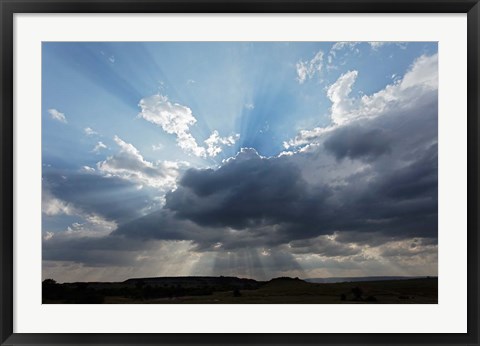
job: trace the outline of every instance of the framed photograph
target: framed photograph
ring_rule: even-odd
[[[130,345],[208,344],[229,345],[271,344],[366,345],[478,345],[479,309],[478,225],[479,1],[260,1],[63,1],[0,1],[2,35],[1,48],[1,221],[1,344]]]

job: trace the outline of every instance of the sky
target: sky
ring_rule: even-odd
[[[43,42],[42,47],[42,276],[62,282],[83,281],[120,281],[134,277],[202,275],[207,276],[234,276],[265,280],[282,275],[301,278],[402,275],[409,276],[438,275],[438,64],[437,43],[428,42]]]

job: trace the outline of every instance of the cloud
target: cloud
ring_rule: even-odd
[[[413,238],[413,239],[398,241],[394,241],[383,244],[377,248],[380,256],[403,260],[405,258],[411,258],[415,256],[419,256],[432,255],[436,256],[438,251],[438,247],[436,243],[432,241],[432,238]]]
[[[100,237],[105,236],[109,234],[118,227],[116,221],[109,221],[98,215],[93,214],[85,216],[85,221],[81,223],[75,222],[70,226],[68,226],[64,234],[69,237]]]
[[[48,189],[42,189],[42,213],[49,216],[62,215],[62,214],[69,215],[73,215],[77,213],[74,206],[53,196]]]
[[[351,246],[343,247],[338,244],[349,235],[357,240],[364,236],[367,243],[377,239],[379,244],[395,239],[401,240],[414,237],[435,238],[438,230],[437,210],[438,192],[437,135],[438,117],[436,83],[436,72],[426,63],[436,63],[436,56],[423,56],[417,59],[402,79],[371,96],[365,96],[343,106],[341,102],[349,96],[356,74],[349,72],[329,91],[330,97],[339,105],[333,112],[343,107],[350,110],[352,117],[346,117],[344,122],[304,133],[303,139],[307,146],[288,155],[266,158],[251,149],[244,149],[215,169],[188,169],[180,179],[177,189],[167,194],[164,209],[172,213],[171,220],[190,222],[204,230],[182,233],[181,238],[193,241],[199,251],[213,251],[214,244],[221,244],[220,250],[237,249],[247,246],[279,246],[292,243],[298,252],[316,251],[325,255],[337,251],[356,252]],[[149,223],[147,218],[142,220],[142,227],[135,226],[136,221],[118,228],[125,235],[137,233]],[[162,237],[163,231],[154,226],[161,223],[157,220],[148,227],[149,234],[157,239]],[[334,243],[325,241],[333,234],[338,235]],[[300,246],[295,242],[309,240],[312,244]]]
[[[51,118],[52,119],[66,124],[67,122],[67,120],[64,114],[55,109],[48,109],[48,113],[50,114]]]
[[[327,90],[327,95],[332,102],[331,113],[332,125],[325,127],[303,130],[294,138],[284,143],[285,148],[297,147],[316,142],[317,139],[330,132],[339,126],[346,125],[354,121],[365,118],[379,117],[386,114],[397,113],[403,111],[414,111],[419,107],[423,107],[425,102],[429,102],[436,95],[438,87],[438,54],[432,55],[423,55],[415,60],[402,78],[397,80],[376,93],[356,98],[350,96],[354,84],[358,75],[358,71],[349,71],[341,75]]]
[[[321,72],[323,65],[323,59],[324,55],[323,51],[318,51],[312,59],[308,61],[301,61],[297,62],[296,66],[297,76],[297,80],[300,84],[304,83],[307,79],[311,79],[317,74]]]
[[[42,210],[44,214],[52,216],[57,215],[97,215],[107,220],[116,222],[120,224],[139,217],[160,207],[160,202],[157,189],[146,188],[139,190],[137,182],[133,182],[114,176],[107,176],[90,172],[76,171],[45,172],[43,176]]]
[[[43,241],[42,248],[42,259],[49,261],[68,261],[85,264],[91,266],[103,266],[107,265],[124,266],[132,264],[131,254],[150,248],[155,244],[146,244],[140,240],[130,239],[118,236],[96,237],[70,237],[65,234],[57,234],[50,239]]]
[[[438,89],[438,53],[430,56],[426,55],[423,55],[416,59],[410,69],[405,75],[401,82],[398,85],[398,89],[403,92],[409,88],[414,88],[420,86],[425,89],[430,90],[434,90]]]
[[[190,238],[195,233],[197,233],[199,237],[202,236],[203,230],[197,225],[188,220],[181,220],[175,217],[173,212],[166,210],[159,210],[121,225],[115,232],[116,235],[126,236],[139,239],[147,240],[151,239],[164,240],[184,240]],[[205,234],[204,236],[209,236]]]
[[[339,51],[346,50],[353,51],[353,52],[358,54],[360,52],[357,46],[362,43],[360,42],[354,42],[342,41],[340,42],[336,42],[331,48],[329,52],[328,59],[329,64],[331,64],[333,60],[336,56]]]
[[[92,152],[99,153],[102,149],[106,149],[108,148],[103,142],[99,141],[92,150]]]
[[[345,56],[347,52],[353,52],[354,54],[358,54],[361,52],[357,46],[362,42],[351,42],[343,41],[341,42],[336,42],[331,48],[328,54],[327,59],[328,64],[327,65],[327,70],[337,69],[339,67],[334,64],[334,60]],[[345,64],[345,60],[341,60],[339,64],[341,65]],[[337,55],[341,52],[344,54],[341,56]]]
[[[77,216],[82,217],[83,221],[81,222],[74,222],[69,226],[62,232],[46,232],[44,237],[44,241],[48,241],[54,238],[69,239],[81,238],[88,237],[92,237],[96,238],[105,237],[118,227],[117,226],[116,222],[107,220],[100,216],[95,214],[91,214],[83,215],[80,212]]]
[[[328,194],[320,188],[316,194],[310,192],[303,180],[299,168],[279,160],[262,158],[253,149],[244,149],[235,157],[216,170],[209,169],[205,170],[189,169],[184,175],[180,181],[178,189],[166,195],[166,208],[176,212],[179,217],[191,220],[203,226],[226,227],[237,229],[259,226],[266,224],[274,224],[301,218],[306,214]]]
[[[88,136],[98,135],[98,132],[94,131],[92,128],[88,127],[87,126],[84,130],[84,133]]]
[[[394,44],[395,45],[401,49],[406,49],[408,42],[388,42],[378,41],[374,41],[372,42],[368,42],[368,43],[372,49],[376,51],[377,50],[381,47]]]
[[[139,103],[141,110],[139,117],[159,126],[167,133],[176,135],[178,146],[187,153],[204,158],[208,156],[212,157],[217,155],[221,151],[216,148],[199,146],[196,140],[190,132],[190,127],[194,125],[197,121],[189,107],[170,102],[166,96],[157,94],[142,99]],[[238,138],[239,135],[222,138],[218,137],[218,132],[215,130],[207,141],[213,141],[212,136],[218,138],[215,144],[219,143],[232,145],[230,138]]]
[[[349,116],[353,105],[353,100],[348,98],[349,94],[351,93],[352,87],[358,75],[358,71],[349,71],[346,73],[341,75],[337,81],[328,88],[327,95],[332,103],[331,109],[332,115],[332,119],[335,123],[340,124],[344,122],[344,117]]]
[[[353,244],[346,244],[335,241],[335,237],[329,236],[320,236],[315,238],[293,241],[288,244],[288,247],[291,252],[295,254],[315,254],[328,257],[349,256],[358,254],[362,252],[362,247],[357,246]]]
[[[43,238],[44,240],[48,240],[52,238],[54,234],[53,232],[48,232],[48,231],[44,233],[44,237]]]
[[[363,234],[385,240],[395,237],[402,239],[415,236],[435,237],[437,230],[437,175],[436,110],[433,99],[426,109],[420,108],[417,112],[397,113],[382,118],[364,119],[361,125],[354,123],[351,128],[341,127],[334,130],[327,136],[327,151],[321,145],[309,152],[298,152],[293,155],[267,158],[259,156],[253,149],[244,149],[217,169],[189,169],[183,175],[176,190],[167,194],[164,209],[169,211],[168,227],[163,227],[165,214],[161,212],[119,227],[118,232],[131,236],[140,234],[158,239],[170,239],[174,237],[193,241],[200,249],[212,251],[212,244],[221,243],[223,249],[236,249],[247,246],[275,246],[299,240],[334,234],[339,231]],[[342,143],[344,137],[353,137],[353,141]],[[347,157],[353,161],[337,161]]]
[[[303,163],[315,161],[328,164],[328,153],[323,156],[317,152],[297,153],[292,156],[265,158],[250,149],[245,149],[218,168],[206,170],[192,169],[185,172],[177,189],[167,195],[165,207],[151,213],[121,222],[116,230],[95,242],[80,238],[52,237],[46,249],[49,260],[72,261],[92,266],[130,266],[137,256],[149,256],[152,247],[159,241],[190,243],[190,256],[198,255],[206,262],[198,266],[214,265],[211,274],[242,273],[246,270],[244,264],[248,257],[256,261],[249,274],[259,278],[283,274],[315,276],[320,268],[325,268],[325,274],[364,275],[390,269],[389,258],[401,263],[413,273],[432,273],[433,267],[423,265],[425,260],[434,260],[437,229],[436,147],[428,147],[432,131],[420,142],[421,135],[403,138],[401,148],[393,146],[391,154],[379,156],[368,164],[369,168],[360,174],[352,170],[346,175],[344,184],[323,186],[320,179],[315,186],[305,178],[304,169],[314,169],[316,175],[323,175],[323,169],[310,168]],[[133,207],[131,198],[121,200],[114,198],[115,206]],[[432,244],[431,248],[423,250],[415,239],[425,239],[425,245]],[[398,120],[408,122],[423,118],[414,113],[410,118]],[[341,169],[347,161],[332,161],[335,168]],[[110,207],[97,205],[91,210],[103,210],[104,215]],[[405,250],[406,244],[415,244],[416,250]],[[236,264],[228,263],[228,257],[235,259]],[[333,183],[327,173],[326,182]],[[110,195],[102,190],[99,196]],[[417,127],[422,120],[410,126]],[[405,137],[403,132],[398,134],[399,138]],[[408,127],[401,131],[411,132]],[[364,268],[356,267],[360,262]],[[165,270],[161,264],[158,270]]]
[[[329,126],[327,127],[319,127],[312,129],[304,130],[300,130],[298,134],[295,138],[283,142],[283,147],[286,149],[294,148],[308,144],[315,143],[318,138],[327,133],[335,130],[336,126]],[[281,154],[283,155],[294,154],[291,152],[285,152]]]
[[[213,157],[219,154],[222,150],[222,146],[232,146],[238,140],[239,136],[238,134],[234,136],[223,137],[220,137],[218,131],[214,130],[210,136],[209,138],[208,138],[204,141],[207,146],[206,151],[208,155],[208,156]]]
[[[429,56],[423,55],[416,59],[402,79],[388,86],[382,90],[369,96],[365,95],[359,99],[355,106],[351,111],[351,119],[363,117],[373,117],[392,112],[398,109],[407,109],[418,106],[421,102],[421,99],[433,91],[436,95],[438,88],[438,54]]]
[[[185,276],[193,274],[202,275],[208,274],[204,269],[195,272],[195,267],[200,257],[197,253],[191,251],[191,244],[186,241],[153,241],[145,242],[122,237],[112,237],[101,239],[88,238],[80,239],[53,239],[43,244],[43,278],[53,278],[59,282],[96,281],[122,281],[128,278],[137,277],[170,276]]]
[[[119,226],[116,233],[126,236],[170,240],[192,240],[196,245],[198,250],[211,252],[213,244],[222,243],[222,249],[236,249],[246,246],[268,244],[276,244],[283,241],[290,228],[289,223],[304,220],[303,225],[311,221],[308,215],[316,210],[316,206],[327,196],[327,192],[317,188],[310,192],[301,177],[299,169],[293,165],[260,157],[254,150],[244,150],[217,170],[201,170],[191,169],[186,172],[181,180],[177,189],[167,194],[164,209]]]
[[[340,128],[327,138],[327,139],[324,143],[324,148],[333,153],[338,160],[348,157],[352,159],[359,158],[370,160],[376,159],[380,155],[388,154],[391,150],[391,139],[386,132],[386,131],[380,128],[366,128],[350,126],[344,128]]]
[[[88,172],[95,172],[95,169],[93,167],[87,166],[83,166],[82,169],[83,171]]]
[[[372,49],[376,50],[381,47],[385,45],[388,42],[373,41],[372,42],[368,42],[368,43],[371,47]]]
[[[145,160],[138,150],[131,144],[124,141],[115,135],[114,140],[120,150],[114,155],[110,156],[105,160],[97,163],[97,167],[100,172],[109,175],[132,181],[152,187],[164,190],[173,189],[176,185],[176,180],[179,173],[180,164],[176,162],[166,161],[154,163]]]
[[[139,105],[141,109],[139,116],[146,120],[162,127],[164,131],[170,134],[176,134],[179,138],[189,133],[189,127],[197,122],[192,113],[191,109],[177,103],[171,103],[166,96],[164,96],[157,94],[140,100]]]

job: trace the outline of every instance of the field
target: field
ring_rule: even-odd
[[[311,283],[295,278],[281,278],[273,279],[267,282],[259,282],[252,280],[233,278],[208,278],[186,277],[183,281],[173,278],[140,279],[128,280],[122,283],[87,283],[53,284],[49,287],[44,284],[43,303],[93,303],[116,304],[436,304],[438,300],[438,278],[419,278],[404,280],[392,280],[332,283]]]

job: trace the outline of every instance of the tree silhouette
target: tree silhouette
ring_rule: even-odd
[[[55,285],[57,282],[55,280],[48,278],[49,279],[45,279],[42,283],[44,286],[49,285]]]

